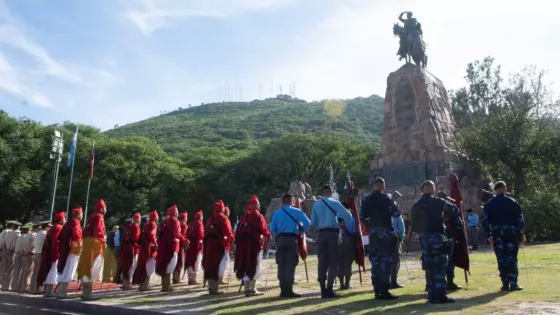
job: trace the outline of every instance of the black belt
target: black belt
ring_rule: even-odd
[[[279,234],[278,235],[278,236],[289,237],[298,237],[298,235],[294,233],[281,233]]]
[[[340,229],[339,228],[326,228],[322,229],[319,229],[319,232],[338,232],[336,233],[340,232]]]

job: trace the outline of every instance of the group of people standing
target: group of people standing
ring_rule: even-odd
[[[301,297],[293,289],[296,267],[305,248],[305,233],[311,226],[317,231],[318,277],[322,298],[338,298],[333,288],[335,279],[339,277],[341,290],[350,289],[355,243],[363,234],[355,229],[355,220],[361,220],[369,233],[368,253],[371,264],[371,276],[375,299],[392,300],[398,298],[388,290],[401,287],[391,273],[398,258],[405,234],[401,212],[393,197],[385,192],[386,186],[383,178],[376,178],[373,184],[373,192],[362,199],[360,218],[355,218],[345,205],[332,198],[333,190],[330,186],[324,186],[321,191],[322,197],[313,204],[310,220],[298,206],[299,200],[289,194],[282,195],[282,207],[274,212],[269,226],[260,212],[260,202],[255,195],[248,200],[246,210],[233,232],[228,209],[222,201],[215,202],[212,214],[204,225],[202,212],[198,211],[187,225],[187,213],[180,213],[175,205],[167,209],[167,217],[160,223],[157,211],[150,212],[148,221],[141,226],[141,215],[136,213],[120,235],[118,273],[123,290],[131,290],[133,285],[138,285],[140,291],[148,290],[151,276],[155,273],[161,276],[162,292],[172,291],[172,283],[181,282],[181,272],[188,273],[188,285],[198,285],[197,273],[204,269],[204,280],[210,295],[223,294],[219,287],[230,264],[230,253],[234,242],[236,250],[233,270],[236,277],[245,287],[245,296],[263,295],[257,288],[257,282],[263,275],[263,253],[271,237],[275,236],[277,273],[281,291],[280,296],[286,298]],[[83,212],[79,207],[72,210],[70,219],[66,221],[65,212],[55,213],[53,222],[38,222],[36,233],[29,233],[29,227],[23,227],[19,232],[19,222],[9,221],[7,227],[0,235],[0,273],[3,290],[38,293],[44,288],[44,296],[51,297],[66,298],[68,285],[76,276],[82,287],[82,299],[91,300],[93,282],[101,280],[106,242],[104,218],[106,207],[104,200],[99,200],[82,230]],[[453,281],[453,273],[449,273],[455,234],[464,232],[464,225],[457,207],[444,196],[436,197],[435,183],[426,180],[421,187],[422,195],[412,206],[411,215],[412,229],[418,234],[422,251],[422,267],[425,271],[428,300],[432,303],[454,302],[445,295],[447,289],[460,289]],[[507,188],[502,181],[495,185],[496,196],[486,197],[482,223],[496,254],[504,291],[517,291],[522,289],[517,283],[517,252],[522,239],[524,222],[521,209],[515,200],[506,195]]]

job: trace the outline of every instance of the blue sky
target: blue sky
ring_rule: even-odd
[[[458,1],[426,0],[109,0],[0,0],[0,108],[17,117],[25,116],[45,123],[72,121],[105,129],[158,115],[161,111],[223,100],[250,100],[278,94],[281,88],[288,94],[294,81],[296,96],[309,100],[358,97],[384,93],[387,75],[402,65],[395,56],[398,40],[392,36],[392,25],[401,11],[411,10],[422,24],[428,45],[429,71],[439,77],[449,89],[462,87],[466,63],[492,54],[503,67],[505,72],[514,72],[531,63],[548,71],[548,80],[560,83],[560,43],[558,39],[560,3],[548,0],[519,1],[485,0]]]

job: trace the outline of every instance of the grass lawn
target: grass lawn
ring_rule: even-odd
[[[520,292],[506,293],[500,292],[501,282],[498,276],[496,258],[489,248],[484,248],[471,254],[471,273],[468,287],[465,283],[463,271],[457,268],[455,282],[465,288],[449,295],[457,300],[455,304],[437,305],[428,304],[426,300],[424,273],[421,269],[418,252],[404,256],[405,263],[401,262],[399,282],[407,287],[391,291],[400,297],[394,301],[377,301],[373,299],[370,276],[363,274],[363,286],[360,286],[358,274],[354,274],[352,281],[353,289],[342,293],[344,297],[334,300],[324,300],[320,298],[317,276],[317,263],[316,256],[309,257],[307,262],[309,282],[305,278],[305,269],[302,263],[297,267],[295,291],[305,295],[300,299],[280,299],[274,257],[263,262],[264,274],[258,286],[260,291],[266,291],[265,296],[247,298],[238,292],[239,282],[231,276],[229,285],[220,288],[228,293],[220,296],[209,296],[205,288],[182,285],[176,286],[176,291],[172,293],[160,293],[156,282],[151,291],[143,293],[133,292],[107,292],[102,300],[94,303],[109,304],[127,308],[142,309],[163,313],[182,314],[365,314],[373,313],[392,314],[520,314],[560,314],[560,243],[551,244],[531,245],[520,251],[519,258],[519,283],[526,289]]]
[[[426,304],[426,296],[423,292],[425,283],[424,275],[418,260],[419,253],[405,256],[411,278],[409,279],[406,266],[402,261],[399,281],[407,287],[391,291],[400,297],[395,301],[374,301],[369,276],[363,276],[363,287],[360,287],[357,273],[353,277],[353,289],[343,293],[343,298],[332,300],[323,300],[319,298],[318,284],[316,282],[316,257],[309,257],[308,268],[310,275],[310,283],[306,283],[302,267],[298,266],[298,276],[299,284],[295,286],[295,290],[305,294],[303,299],[278,299],[278,289],[271,290],[264,296],[255,298],[214,299],[203,309],[203,313],[218,314],[271,314],[275,313],[288,314],[364,314],[381,312],[386,314],[555,314],[560,314],[560,244],[529,245],[519,253],[519,282],[526,290],[512,293],[503,293],[499,291],[501,284],[497,270],[496,258],[489,248],[471,254],[471,271],[468,288],[465,284],[462,269],[457,269],[456,282],[465,289],[449,294],[458,300],[455,304],[437,305]],[[270,275],[275,276],[275,265],[271,265]]]

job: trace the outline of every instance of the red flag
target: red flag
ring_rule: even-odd
[[[462,207],[462,197],[458,185],[458,178],[456,174],[450,174],[449,178],[449,197],[454,200],[455,204],[459,209],[459,214],[461,219],[463,223],[463,232],[453,231],[454,236],[456,241],[454,248],[453,258],[456,266],[465,270],[469,272],[470,265],[468,247],[465,228],[463,212]],[[450,225],[448,227],[454,230]]]
[[[349,180],[347,185],[348,191],[346,198],[346,202],[350,205],[352,215],[355,219],[354,224],[354,229],[356,236],[355,260],[358,265],[363,269],[363,272],[366,272],[365,263],[365,258],[364,247],[362,237],[361,223],[358,214],[357,216],[356,194],[355,196],[354,181]]]
[[[89,180],[91,181],[93,177],[94,171],[95,154],[94,151],[95,141],[94,141],[92,146],[92,150],[90,162]]]

